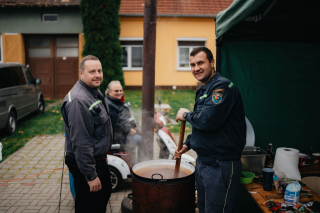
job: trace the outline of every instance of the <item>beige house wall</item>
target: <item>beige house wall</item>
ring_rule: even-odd
[[[156,44],[155,86],[197,86],[197,80],[192,75],[190,70],[182,71],[177,68],[177,58],[178,40],[179,38],[197,40],[198,37],[201,40],[205,40],[206,45],[213,53],[215,58],[216,51],[215,42],[215,23],[214,18],[193,18],[171,17],[158,17],[157,21]],[[121,29],[120,38],[143,37],[143,17],[120,17],[120,25]],[[124,71],[126,86],[142,86],[142,70],[138,71]]]
[[[3,33],[2,35],[3,55],[3,62],[6,63],[11,62],[15,63],[19,63],[25,65],[25,49],[24,40],[22,35],[18,33],[16,34],[11,34]]]

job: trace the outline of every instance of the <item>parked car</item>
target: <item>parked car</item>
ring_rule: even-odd
[[[43,113],[45,108],[45,104],[42,92],[38,85],[42,81],[39,79],[34,79],[31,73],[28,68],[20,64],[0,64],[0,129],[5,128],[6,132],[10,135],[16,132],[17,126],[17,121],[23,117],[33,112],[39,113]]]

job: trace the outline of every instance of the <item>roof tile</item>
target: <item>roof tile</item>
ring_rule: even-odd
[[[189,16],[187,15],[200,16],[212,16],[229,7],[234,0],[157,0],[157,15],[182,15]],[[0,0],[0,5],[5,6],[16,6],[20,7],[27,6],[78,6],[81,0]],[[121,15],[144,15],[144,4],[145,0],[121,0],[121,3],[119,13]]]
[[[157,15],[193,15],[200,16],[215,15],[221,11],[229,7],[234,0],[157,0]],[[119,14],[122,15],[134,14],[138,14],[143,15],[144,11],[144,0],[122,0],[121,2]]]

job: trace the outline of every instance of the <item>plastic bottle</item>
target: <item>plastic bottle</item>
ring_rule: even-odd
[[[298,181],[295,181],[295,182],[288,185],[287,186],[285,191],[285,195],[284,197],[285,201],[289,202],[290,203],[295,203],[299,202],[299,198],[301,187]]]

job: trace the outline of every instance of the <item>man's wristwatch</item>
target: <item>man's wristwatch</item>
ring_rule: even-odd
[[[86,180],[88,181],[92,181],[97,178],[97,174],[98,173],[94,172],[88,176],[86,176]]]
[[[182,117],[186,120],[188,113],[189,112],[184,112]]]

